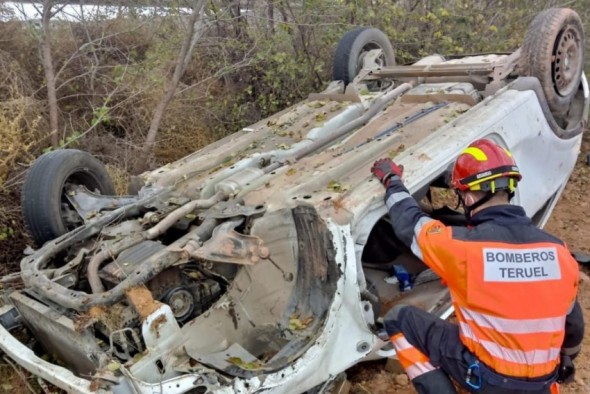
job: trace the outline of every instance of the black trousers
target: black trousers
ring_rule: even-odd
[[[454,325],[416,307],[397,305],[385,316],[385,326],[390,336],[402,333],[408,342],[429,358],[430,363],[437,369],[423,374],[411,380],[419,394],[435,394],[457,393],[449,377],[470,393],[527,394],[550,394],[550,388],[546,387],[537,391],[514,390],[492,385],[484,380],[470,379],[471,383],[476,382],[480,387],[478,390],[466,383],[467,371],[471,364],[466,360],[474,360],[473,356],[460,340],[458,326]],[[544,381],[548,378],[544,377],[537,380]],[[529,381],[537,381],[536,378]]]

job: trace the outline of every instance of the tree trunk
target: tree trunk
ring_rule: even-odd
[[[47,1],[43,3],[42,17],[41,50],[42,63],[47,85],[47,92],[49,112],[50,130],[49,134],[52,147],[58,147],[58,111],[56,89],[55,71],[53,65],[51,48],[50,43],[50,21],[53,15],[51,11],[53,5],[53,1]]]
[[[191,58],[194,47],[201,36],[203,29],[202,22],[200,17],[205,6],[205,0],[196,0],[193,4],[193,10],[189,20],[188,31],[183,42],[177,58],[175,69],[171,80],[169,82],[165,94],[156,106],[143,148],[144,155],[136,168],[137,172],[145,171],[150,157],[152,155],[158,131],[166,109],[174,96],[180,80],[184,73]]]

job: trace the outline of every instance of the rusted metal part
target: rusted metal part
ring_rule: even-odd
[[[166,294],[166,293],[170,288],[183,282],[182,271],[177,267],[172,267],[162,272],[158,275],[152,279],[146,284],[148,288],[152,293],[153,297],[159,299]]]
[[[84,185],[79,185],[76,187],[71,187],[66,191],[65,196],[75,209],[76,211],[85,222],[91,220],[100,212],[104,210],[112,210],[135,203],[139,200],[139,196],[105,196],[91,192]]]
[[[208,239],[211,235],[218,222],[214,219],[206,219],[198,228],[190,232],[159,252],[150,257],[145,263],[141,270],[137,270],[115,287],[99,294],[89,294],[83,291],[70,290],[55,283],[45,276],[31,271],[23,272],[23,277],[29,279],[35,279],[29,282],[31,289],[44,295],[62,306],[79,311],[84,311],[95,305],[109,305],[115,303],[123,297],[127,288],[136,286],[146,282],[160,272],[178,262],[182,257],[178,251],[190,239],[196,236],[200,239]],[[41,261],[35,260],[37,264],[50,258],[52,254],[43,255]],[[133,236],[121,241],[123,243],[133,240]],[[130,246],[134,243],[130,242]]]
[[[85,248],[81,248],[76,255],[77,256],[68,262],[68,263],[61,267],[56,269],[53,272],[53,278],[57,278],[65,275],[69,273],[75,269],[83,260],[85,256],[91,251]]]
[[[245,265],[252,265],[269,256],[269,250],[263,245],[263,241],[259,237],[241,234],[235,231],[235,227],[241,224],[242,220],[235,220],[226,222],[218,226],[214,231],[212,237],[199,248],[195,250],[186,248],[184,249],[193,257],[211,261],[230,263]]]
[[[87,275],[90,286],[93,293],[101,293],[105,290],[103,285],[98,275],[98,270],[102,262],[106,261],[113,253],[104,247],[99,253],[95,254],[88,265],[87,270]]]
[[[187,259],[194,255],[199,248],[201,248],[202,244],[201,240],[197,237],[192,238],[194,239],[189,239],[183,247],[178,249],[179,252],[181,252],[184,259]]]
[[[144,236],[141,234],[135,234],[129,237],[124,238],[119,242],[111,247],[103,245],[103,249],[94,256],[89,263],[87,269],[87,277],[93,294],[96,294],[104,292],[104,287],[98,275],[98,271],[103,262],[110,258],[116,258],[120,252],[139,244],[144,240]]]
[[[215,194],[215,195],[208,199],[198,200],[194,200],[186,204],[172,212],[156,225],[145,232],[146,236],[146,239],[154,239],[161,235],[178,221],[187,215],[198,209],[206,209],[210,208],[227,197],[223,193],[219,192]]]
[[[155,320],[151,322],[150,326],[150,330],[156,335],[156,338],[160,338],[160,332],[159,330],[160,326],[161,326],[167,322],[166,316],[164,315],[159,315]]]
[[[164,368],[172,367],[168,364],[171,362],[170,353],[173,344],[181,335],[181,331],[170,307],[164,304],[160,304],[152,313],[143,320],[142,326],[141,330],[146,347],[149,352],[156,351],[162,354],[160,361]],[[168,357],[163,355],[168,353]]]
[[[145,261],[152,255],[165,248],[165,247],[162,243],[154,241],[146,240],[123,251],[111,262],[105,265],[99,272],[100,278],[108,282],[112,285],[116,285],[133,273],[136,269],[140,269]]]
[[[86,329],[96,322],[96,320],[90,312],[91,311],[87,311],[87,312],[81,314],[75,318],[74,323],[74,328],[76,332],[80,332]]]
[[[244,205],[243,202],[232,200],[233,201],[221,202],[199,216],[202,218],[209,218],[224,219],[240,217],[244,217],[261,216],[266,211],[266,207],[263,204],[255,206]]]
[[[84,241],[97,234],[115,218],[122,220],[132,217],[138,214],[141,208],[160,198],[164,198],[169,190],[161,190],[155,191],[144,192],[144,197],[136,203],[119,208],[109,214],[99,218],[91,223],[82,226],[63,236],[51,241],[47,242],[44,247],[21,261],[21,273],[24,283],[33,289],[37,290],[43,295],[51,299],[55,292],[68,291],[61,286],[56,284],[46,279],[45,275],[40,274],[50,263],[52,259],[59,253],[64,251],[71,247]],[[130,242],[128,237],[122,242]]]
[[[154,300],[152,294],[147,287],[141,285],[127,289],[125,293],[127,298],[138,313],[142,321],[150,315],[163,304],[158,301]]]
[[[120,252],[140,243],[146,238],[150,239],[155,237],[166,230],[182,217],[196,209],[202,208],[203,209],[208,208],[225,197],[221,192],[209,199],[205,200],[196,200],[189,203],[178,209],[171,214],[163,221],[149,230],[143,235],[138,234],[125,239],[113,249],[107,249],[106,247],[93,257],[88,265],[87,272],[89,283],[94,294],[101,293],[105,290],[98,274],[98,271],[102,263],[109,258],[115,258]]]

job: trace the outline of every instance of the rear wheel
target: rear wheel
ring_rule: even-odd
[[[67,189],[81,185],[86,187],[89,191],[105,195],[114,195],[115,191],[111,180],[103,164],[93,156],[85,152],[72,149],[64,149],[46,153],[38,158],[29,170],[24,183],[21,202],[24,220],[30,234],[39,246],[48,241],[64,234],[85,223],[66,197]]]
[[[539,13],[528,28],[524,41],[522,59],[526,75],[533,76],[539,79],[543,88],[550,109],[557,114],[562,114],[566,112],[579,87],[581,75],[583,71],[584,45],[584,34],[583,27],[580,17],[575,11],[565,8],[552,8]]]
[[[381,49],[383,53],[376,61],[379,67],[395,65],[394,50],[387,36],[379,29],[362,27],[348,32],[343,36],[338,45],[334,56],[333,71],[333,80],[342,80],[346,84],[350,84],[362,68],[365,55],[370,51],[376,49]]]

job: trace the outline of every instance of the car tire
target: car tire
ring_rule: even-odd
[[[62,149],[43,154],[33,164],[27,174],[22,191],[21,203],[24,221],[29,232],[36,244],[40,246],[49,240],[56,238],[83,224],[83,221],[69,204],[65,196],[65,188],[67,184],[82,185],[91,191],[105,195],[115,195],[114,187],[105,167],[101,162],[91,155],[82,151],[71,149]]]
[[[352,81],[362,68],[363,55],[367,52],[374,49],[382,49],[383,53],[382,66],[391,66],[395,65],[395,58],[393,48],[387,36],[379,29],[362,27],[346,33],[339,42],[334,56],[333,67],[333,80],[341,80],[347,85]]]
[[[583,25],[579,16],[575,11],[565,8],[552,8],[539,13],[530,24],[525,37],[522,56],[523,67],[526,75],[538,78],[544,91],[549,107],[554,114],[563,114],[568,111],[569,106],[579,87],[581,75],[583,71],[584,45],[584,38]]]

